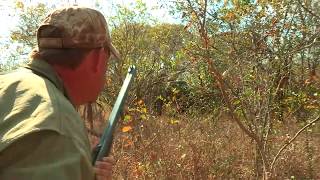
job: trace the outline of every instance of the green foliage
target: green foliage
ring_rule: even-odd
[[[150,13],[145,3],[139,0],[129,6],[116,5],[114,11],[118,13],[108,19],[114,45],[118,48],[122,56],[121,60],[110,59],[107,77],[107,86],[99,99],[99,104],[103,106],[113,104],[128,68],[132,64],[137,65],[138,73],[128,100],[128,112],[125,112],[123,133],[127,139],[125,146],[132,147],[142,136],[133,136],[137,128],[152,137],[152,133],[142,127],[150,125],[154,115],[169,115],[169,118],[157,124],[162,127],[167,125],[171,128],[178,128],[186,122],[178,117],[184,113],[188,114],[189,123],[194,123],[206,137],[211,137],[206,141],[212,141],[214,133],[218,130],[214,126],[213,117],[205,122],[210,127],[203,127],[197,123],[198,117],[224,115],[238,124],[240,129],[254,141],[247,143],[254,152],[246,157],[256,154],[254,166],[250,164],[249,177],[264,177],[262,169],[271,171],[269,166],[276,150],[285,140],[281,139],[284,134],[279,126],[291,125],[297,122],[307,123],[309,119],[319,114],[320,102],[319,64],[320,48],[319,31],[320,23],[319,4],[316,0],[306,1],[294,0],[290,1],[244,0],[184,0],[171,2],[164,1],[179,20],[180,24],[159,23]],[[13,58],[25,53],[35,46],[35,30],[39,22],[49,8],[42,4],[34,7],[26,7],[20,3],[16,3],[20,18],[20,24],[11,34],[12,41],[20,44]],[[170,161],[156,160],[156,163],[142,162],[137,163],[137,172],[144,172],[152,177],[158,168],[166,168],[168,174],[172,166],[181,166],[191,154],[198,154],[201,160],[201,151],[208,152],[205,148],[197,150],[190,145],[192,153],[182,152],[180,165]],[[244,178],[236,175],[226,175],[224,169],[231,173],[234,165],[238,167],[236,160],[240,153],[216,159],[219,163],[211,166],[209,171],[221,173],[219,177]],[[194,178],[198,172],[196,158],[194,158]],[[188,138],[189,131],[178,131]],[[213,143],[210,148],[224,149]],[[2,65],[0,69],[9,69]],[[276,144],[271,138],[277,139]],[[184,171],[190,173],[190,168]],[[239,138],[235,132],[234,137]],[[193,132],[191,125],[189,130]],[[209,129],[211,133],[205,133]]]
[[[47,13],[48,9],[45,5],[45,4],[40,3],[35,6],[25,7],[23,5],[19,5],[21,2],[17,4],[17,10],[19,13],[19,18],[20,20],[18,25],[15,30],[14,29],[11,33],[11,41],[21,43],[25,46],[31,48],[36,46],[36,31],[40,23],[43,19]]]
[[[120,87],[124,76],[129,65],[133,64],[137,66],[138,72],[131,95],[131,104],[133,105],[138,100],[143,99],[147,107],[153,112],[155,111],[154,105],[160,95],[165,96],[163,93],[169,82],[176,81],[180,79],[184,79],[184,73],[187,68],[188,60],[183,51],[184,44],[190,40],[190,35],[185,33],[182,25],[166,24],[161,24],[152,19],[146,9],[145,4],[139,2],[130,9],[125,7],[118,6],[117,15],[110,18],[110,23],[112,31],[112,36],[113,42],[120,52],[122,56],[121,61],[113,61],[109,62],[108,81],[110,85],[105,91],[102,96],[105,102],[109,104],[114,101],[114,98]]]
[[[32,48],[36,47],[36,31],[41,21],[49,9],[45,4],[40,3],[36,5],[32,6],[25,6],[22,1],[16,1],[15,12],[19,19],[18,25],[12,30],[10,35],[10,39],[8,43],[4,48],[11,51],[5,53],[9,56],[4,60],[5,64],[1,65],[8,70],[17,68],[18,64],[24,63],[27,59],[27,57]]]
[[[293,124],[292,117],[299,121],[305,121],[318,113],[319,106],[318,97],[313,95],[319,91],[319,64],[318,60],[319,56],[314,53],[319,47],[317,28],[320,24],[317,12],[310,4],[317,4],[315,0],[309,3],[297,1],[218,1],[187,1],[179,1],[175,2],[176,13],[181,13],[185,23],[185,29],[195,37],[185,50],[197,64],[203,64],[206,68],[204,74],[199,73],[199,78],[202,86],[207,84],[206,89],[210,87],[221,90],[223,104],[242,130],[257,143],[261,161],[257,161],[257,166],[268,168],[267,158],[270,154],[269,147],[261,144],[266,144],[274,123],[288,121]],[[257,169],[258,176],[263,176],[262,170]],[[295,92],[296,96],[292,96],[291,92]],[[202,66],[197,67],[201,72]]]

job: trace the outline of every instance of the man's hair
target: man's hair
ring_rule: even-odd
[[[87,54],[94,49],[82,48],[58,48],[54,49],[48,48],[34,48],[29,55],[31,60],[37,60],[35,59],[43,60],[53,65],[53,64],[62,66],[74,69],[75,68],[80,65]],[[62,33],[59,29],[52,26],[51,27],[47,27],[46,31],[40,31],[38,32],[38,36],[43,37],[48,37],[53,38],[58,37],[62,37]]]

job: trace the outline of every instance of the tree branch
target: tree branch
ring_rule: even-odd
[[[309,127],[314,123],[315,123],[315,122],[320,120],[320,115],[315,119],[313,120],[298,131],[293,138],[292,138],[284,145],[282,147],[278,152],[276,156],[274,158],[272,162],[270,168],[271,166],[270,170],[272,171],[274,168],[275,163],[280,156],[283,151],[284,151],[286,147],[292,143],[304,130]]]
[[[300,0],[298,0],[298,2],[305,11],[306,11],[313,16],[319,19],[320,19],[320,16],[319,16],[314,13],[309,9],[302,4]]]

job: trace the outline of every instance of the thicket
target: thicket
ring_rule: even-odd
[[[135,64],[139,71],[132,88],[114,146],[113,153],[118,161],[114,176],[124,178],[203,179],[296,179],[320,179],[319,169],[320,135],[319,121],[320,98],[319,63],[320,49],[320,4],[315,0],[258,1],[242,0],[227,1],[197,0],[180,0],[175,2],[161,1],[163,8],[169,8],[174,16],[178,17],[177,24],[161,23],[149,14],[145,4],[139,1],[132,7],[115,6],[117,14],[107,19],[112,30],[113,42],[122,54],[122,60],[110,60],[107,78],[107,86],[96,103],[94,116],[97,121],[93,126],[100,127],[118,92],[129,65]],[[49,8],[41,4],[35,7],[26,7],[16,4],[21,13],[19,26],[12,32],[11,41],[22,43],[23,47],[11,56],[13,60],[35,45],[35,28]],[[98,137],[101,129],[94,128],[89,131]]]

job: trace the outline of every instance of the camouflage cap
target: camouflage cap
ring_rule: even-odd
[[[37,32],[38,47],[41,48],[94,48],[105,47],[109,48],[111,52],[116,58],[120,59],[120,54],[116,49],[111,42],[111,39],[108,28],[107,23],[104,17],[100,12],[93,9],[82,7],[72,6],[55,10],[48,15],[41,24]],[[47,31],[52,31],[52,27],[58,29],[62,33],[60,37],[41,37],[42,32]]]

